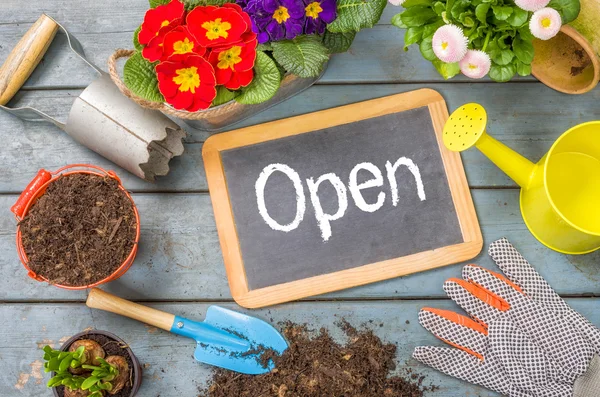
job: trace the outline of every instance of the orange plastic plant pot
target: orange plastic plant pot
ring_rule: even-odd
[[[94,287],[117,279],[127,272],[133,263],[137,253],[140,234],[140,222],[138,210],[131,196],[122,185],[121,181],[113,171],[107,171],[97,166],[82,164],[73,164],[61,168],[53,172],[50,172],[42,169],[38,173],[22,193],[16,203],[10,208],[19,222],[25,217],[36,200],[44,194],[48,186],[60,177],[75,174],[84,174],[95,175],[103,177],[107,176],[115,180],[119,183],[119,187],[131,201],[136,221],[136,235],[134,244],[128,256],[120,266],[109,276],[92,284],[81,286],[73,286],[57,284],[51,284],[61,288],[73,290],[80,290]],[[49,282],[46,278],[35,273],[31,269],[28,265],[29,261],[23,246],[20,226],[17,226],[16,241],[17,249],[20,260],[28,272],[28,276],[38,281]],[[95,170],[72,170],[76,168],[85,168]]]

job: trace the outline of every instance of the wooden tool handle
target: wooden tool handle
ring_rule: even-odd
[[[50,18],[44,14],[40,17],[21,39],[0,68],[0,105],[6,105],[22,86],[34,70],[47,50],[58,30],[59,26]]]
[[[97,288],[92,288],[88,296],[86,303],[88,307],[107,311],[137,320],[162,329],[167,331],[171,330],[175,317],[174,315],[131,302],[108,293]]]

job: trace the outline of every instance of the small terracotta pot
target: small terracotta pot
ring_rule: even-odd
[[[72,164],[61,168],[54,172],[50,172],[42,169],[21,194],[16,203],[10,208],[19,223],[22,220],[39,197],[43,195],[49,185],[60,177],[73,174],[86,174],[114,178],[119,184],[119,189],[122,190],[131,202],[136,221],[136,236],[134,244],[128,256],[124,261],[111,275],[104,279],[88,285],[80,286],[73,286],[58,284],[51,284],[57,287],[72,290],[78,290],[91,288],[117,279],[127,272],[133,263],[137,254],[141,230],[139,214],[136,206],[130,194],[126,191],[117,175],[112,171],[107,171],[97,166],[86,164]],[[28,276],[35,280],[43,282],[48,282],[48,280],[32,271],[28,265],[29,261],[22,243],[22,238],[20,226],[17,226],[16,241],[18,254],[23,265],[28,272]]]
[[[535,54],[532,64],[532,74],[540,81],[546,85],[560,92],[571,94],[582,94],[590,91],[597,85],[600,78],[600,61],[589,41],[571,26],[564,25],[555,37],[546,41],[534,39],[533,43]]]
[[[133,386],[129,397],[134,397],[138,392],[142,382],[143,374],[141,364],[130,348],[126,347],[125,349],[133,364],[132,366],[133,374],[132,378]],[[117,342],[122,346],[128,346],[122,339],[111,333],[99,330],[92,330],[79,333],[73,336],[62,345],[61,350],[66,352],[71,345],[76,341],[80,339],[83,339],[95,334],[105,336]],[[52,389],[54,397],[59,397],[59,396],[56,386]],[[54,377],[55,373],[53,372],[50,376]]]

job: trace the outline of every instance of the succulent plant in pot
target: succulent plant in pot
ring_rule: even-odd
[[[47,383],[48,387],[53,388],[53,392],[56,397],[101,397],[105,396],[126,397],[131,397],[135,396],[141,384],[142,376],[142,370],[139,362],[129,347],[120,339],[114,335],[107,332],[94,330],[75,335],[64,344],[60,350],[56,350],[49,346],[44,346],[44,371],[52,373],[52,377]]]

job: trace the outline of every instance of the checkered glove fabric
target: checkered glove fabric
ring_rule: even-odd
[[[416,359],[447,374],[512,397],[600,397],[600,330],[581,315],[570,308],[535,270],[505,238],[490,244],[489,253],[507,277],[474,265],[468,265],[463,268],[462,279],[450,279],[445,282],[444,288],[449,297],[470,314],[470,318],[445,310],[425,308],[419,314],[420,323],[436,336],[454,348],[426,346],[416,348],[413,355]]]

